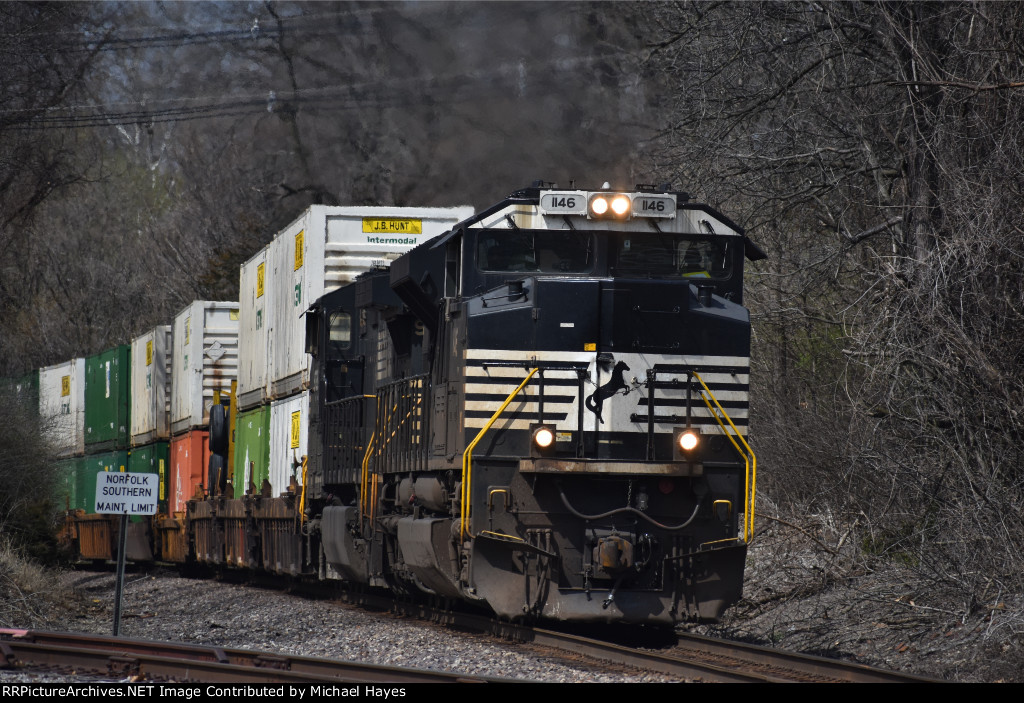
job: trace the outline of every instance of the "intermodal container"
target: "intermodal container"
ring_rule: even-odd
[[[63,363],[39,369],[39,414],[44,433],[57,457],[81,456],[85,451],[85,359],[79,358]]]
[[[460,221],[472,216],[473,208],[353,207],[311,206],[303,215],[277,235],[269,253],[272,270],[270,290],[274,340],[269,352],[271,369],[270,398],[285,398],[308,388],[310,357],[305,351],[305,323],[302,315],[309,306],[324,294],[354,280],[360,274],[376,266],[385,266],[406,251],[449,230]]]
[[[172,374],[171,362],[172,348],[172,329],[170,325],[161,325],[134,339],[131,346],[131,445],[135,447],[149,444],[156,441],[169,439]]]
[[[176,315],[174,322],[174,376],[171,427],[174,434],[208,426],[215,392],[219,391],[226,396],[238,374],[239,306],[236,302],[194,301]]]
[[[102,472],[124,472],[128,470],[128,453],[124,450],[116,450],[87,455],[82,458],[76,489],[79,506],[87,513],[92,514],[96,512],[96,491],[97,475]]]
[[[271,406],[263,405],[253,409],[239,413],[235,424],[233,481],[234,497],[239,498],[246,494],[251,484],[256,492],[260,493],[264,480],[269,480],[269,457]]]
[[[270,455],[269,478],[272,490],[272,495],[277,496],[287,491],[292,482],[299,486],[303,485],[302,462],[307,453],[308,424],[309,416],[309,392],[305,391],[295,396],[272,402],[270,416]]]
[[[169,514],[173,515],[177,513],[184,514],[186,510],[186,502],[194,498],[197,487],[205,486],[207,482],[207,471],[210,453],[207,430],[191,430],[172,438],[170,445],[170,472],[168,487]]]
[[[130,446],[129,435],[131,403],[130,345],[121,345],[86,358],[85,363],[85,443],[90,453],[113,449],[126,449]]]
[[[385,266],[406,251],[450,229],[457,223],[473,214],[471,207],[435,208],[311,206],[296,220],[280,232],[262,252],[241,267],[240,298],[243,332],[240,353],[239,404],[244,410],[269,399],[287,398],[309,387],[309,357],[304,350],[305,325],[301,316],[312,303],[324,294],[354,280],[359,274],[377,266]],[[262,377],[243,369],[263,370],[269,366],[269,375]]]
[[[266,402],[269,377],[268,350],[271,308],[269,304],[268,283],[267,248],[265,248],[240,266],[239,333],[237,401],[240,409],[248,409]]]
[[[159,441],[147,445],[133,448],[128,458],[128,471],[132,473],[144,473],[157,474],[159,478],[159,490],[157,504],[157,512],[164,515],[168,515],[170,444],[166,441]]]
[[[55,509],[62,511],[80,509],[86,509],[79,496],[78,487],[79,475],[84,469],[85,457],[73,457],[66,459],[58,460],[54,465],[56,474],[55,487]]]

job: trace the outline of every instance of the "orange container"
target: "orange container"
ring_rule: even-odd
[[[178,512],[184,513],[186,509],[186,502],[194,496],[197,486],[204,485],[210,454],[207,430],[191,430],[172,439],[170,448],[169,509],[171,516]]]

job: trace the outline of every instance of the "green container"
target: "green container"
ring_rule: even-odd
[[[85,367],[86,374],[85,387],[85,438],[86,452],[128,448],[130,437],[130,391],[131,385],[130,362],[130,345],[122,345],[86,358]]]
[[[270,405],[266,405],[238,414],[235,425],[234,448],[233,484],[235,499],[245,494],[250,482],[254,484],[258,493],[265,479],[269,481],[270,429]]]
[[[78,473],[78,481],[76,487],[77,498],[80,502],[79,507],[89,514],[95,513],[97,474],[106,471],[128,471],[128,451],[118,450],[89,455],[81,458],[82,465]]]
[[[128,461],[128,471],[132,473],[153,473],[159,475],[158,513],[167,514],[168,508],[169,483],[170,447],[169,442],[157,442],[132,449]]]
[[[85,458],[79,457],[56,461],[55,501],[56,509],[61,510],[85,509],[80,498],[79,488],[79,475],[84,469]]]

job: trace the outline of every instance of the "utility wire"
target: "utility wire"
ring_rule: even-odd
[[[66,128],[84,128],[119,125],[159,123],[277,112],[303,105],[324,104],[340,109],[385,108],[419,103],[426,99],[424,95],[445,95],[438,102],[458,102],[501,89],[513,90],[519,77],[520,63],[504,63],[489,71],[476,71],[424,79],[419,77],[381,79],[342,86],[317,87],[292,91],[251,94],[226,99],[210,95],[55,107],[44,110],[25,108],[0,109],[0,116],[27,113],[40,113],[21,123],[9,125],[5,129],[27,131]],[[628,52],[609,52],[605,54],[532,63],[529,69],[539,73],[554,66],[565,71],[613,58],[632,57]],[[119,106],[130,106],[143,108],[118,111],[110,109]],[[160,104],[167,106],[149,109],[145,106]]]

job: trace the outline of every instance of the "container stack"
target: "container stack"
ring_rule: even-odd
[[[85,509],[84,502],[85,498],[79,490],[80,481],[79,476],[84,465],[83,460],[85,452],[84,408],[85,402],[85,358],[80,358],[40,369],[38,373],[38,410],[41,428],[57,458],[58,482],[58,507],[68,510]]]
[[[131,347],[131,390],[132,404],[130,441],[131,447],[128,471],[135,473],[155,473],[159,475],[158,512],[166,515],[168,511],[168,478],[172,373],[171,361],[172,347],[172,326],[162,325],[154,328],[133,340]]]
[[[212,408],[218,395],[222,396],[225,406],[238,374],[240,316],[238,302],[194,301],[176,315],[174,322],[173,370],[173,388],[170,419],[172,438],[170,444],[169,513],[184,515],[187,501],[194,497],[199,487],[208,488],[208,469],[210,460],[209,429]]]
[[[307,455],[310,375],[310,357],[305,350],[305,322],[301,315],[318,298],[377,266],[385,266],[411,248],[445,232],[460,221],[474,214],[471,208],[334,207],[312,206],[281,232],[266,247],[242,265],[240,274],[241,342],[239,350],[238,414],[235,421],[234,490],[236,498],[253,491],[278,496],[302,485],[302,458]]]

